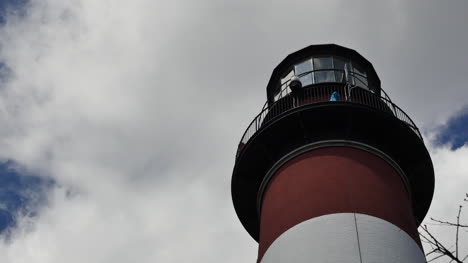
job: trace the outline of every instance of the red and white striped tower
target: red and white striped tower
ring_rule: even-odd
[[[232,193],[235,209],[244,227],[259,244],[258,262],[266,263],[287,262],[361,262],[405,263],[426,262],[417,229],[430,206],[434,188],[434,174],[431,160],[417,127],[408,116],[381,90],[380,81],[372,65],[354,50],[335,45],[314,45],[291,54],[275,68],[267,88],[268,101],[246,131],[239,146],[232,181]]]

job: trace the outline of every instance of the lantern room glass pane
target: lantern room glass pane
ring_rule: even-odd
[[[333,69],[333,58],[331,57],[320,57],[318,58],[314,58],[313,61],[313,65],[315,70],[326,69]]]
[[[353,69],[354,73],[354,75],[355,85],[368,89],[368,85],[367,76],[366,72],[360,68],[361,67],[355,65]]]
[[[315,74],[315,83],[330,82],[335,82],[335,71],[316,71]]]
[[[355,85],[368,89],[368,83],[366,78],[358,76],[355,76]]]
[[[345,64],[349,63],[349,62],[344,60],[340,58],[334,57],[334,69],[340,70],[344,70]]]
[[[344,83],[346,82],[345,77],[344,71],[340,71],[338,70],[336,71],[335,72],[335,78],[336,82]]]
[[[300,80],[303,87],[309,85],[313,84],[313,77],[312,73],[310,73],[300,77],[299,80]]]
[[[355,65],[354,70],[355,73],[357,73],[357,75],[365,76],[366,77],[367,75],[365,71],[360,68],[360,67]]]
[[[312,61],[309,59],[297,65],[296,64],[294,68],[295,70],[295,74],[298,76],[302,74],[307,72],[311,72],[313,69],[312,65]]]
[[[335,76],[336,82],[342,82],[342,83],[346,82],[345,78],[345,74],[344,71],[345,65],[348,65],[349,63],[349,62],[339,58],[334,57],[334,62]]]
[[[294,76],[294,72],[291,70],[286,76],[281,79],[281,85],[282,85],[288,81]]]

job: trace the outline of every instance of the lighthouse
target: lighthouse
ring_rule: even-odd
[[[289,55],[274,69],[266,89],[267,97],[266,102],[245,131],[238,145],[231,185],[233,204],[240,221],[249,234],[259,243],[257,263],[290,263],[333,262],[364,263],[409,263],[426,262],[422,246],[417,229],[429,209],[434,191],[434,172],[431,159],[418,128],[411,119],[382,89],[380,80],[372,64],[355,50],[333,44],[312,45]]]

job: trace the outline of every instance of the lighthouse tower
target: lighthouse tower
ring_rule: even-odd
[[[327,45],[312,45],[289,55],[274,69],[267,87],[267,100],[261,111],[253,120],[245,132],[239,144],[232,179],[232,198],[237,215],[248,233],[259,243],[258,263],[309,263],[313,262],[382,263],[409,263],[426,262],[417,228],[428,211],[434,191],[434,173],[431,159],[418,129],[409,116],[390,99],[381,87],[380,80],[371,63],[355,51],[341,46],[331,44]]]

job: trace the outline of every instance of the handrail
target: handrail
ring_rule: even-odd
[[[330,102],[330,98],[333,92],[337,92],[340,98],[339,102],[364,105],[387,113],[392,115],[404,123],[415,132],[418,137],[423,140],[418,128],[411,119],[404,111],[391,101],[389,97],[384,91],[379,95],[376,94],[358,86],[352,86],[348,84],[338,83],[323,83],[322,85],[302,89],[300,93],[294,94],[289,91],[279,97],[276,101],[271,104],[265,103],[260,113],[256,115],[244,133],[239,144],[238,155],[242,149],[257,132],[262,127],[284,113],[302,106],[313,104]],[[289,89],[289,85],[278,93],[282,95],[284,90]]]

